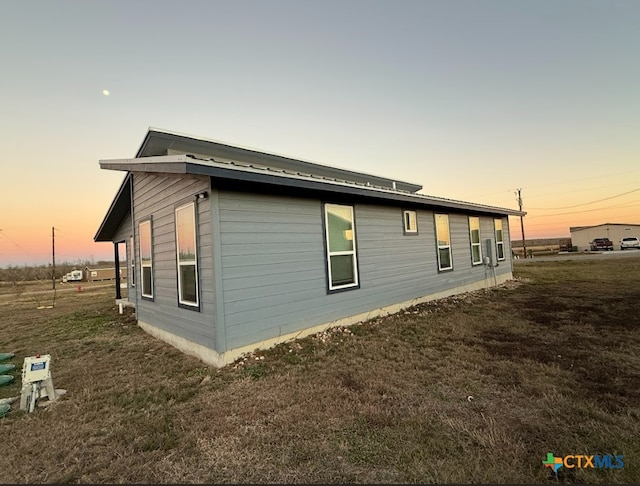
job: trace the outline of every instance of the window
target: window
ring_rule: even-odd
[[[417,221],[417,212],[413,210],[404,210],[403,212],[404,230],[404,234],[418,234]]]
[[[142,288],[141,291],[142,296],[152,299],[153,297],[153,273],[152,250],[152,244],[151,221],[147,220],[140,223],[139,227],[140,245],[141,273]]]
[[[496,244],[497,260],[505,260],[504,249],[503,233],[502,224],[502,219],[494,219],[494,223]]]
[[[358,278],[356,252],[356,247],[353,206],[325,204],[325,223],[327,254],[327,262],[329,285],[329,290],[336,290],[358,286]]]
[[[450,241],[449,220],[447,214],[435,214],[436,226],[436,234],[438,250],[438,267],[440,271],[445,270],[449,270],[453,268],[452,264],[451,247]]]
[[[178,270],[178,291],[179,303],[187,306],[198,307],[199,303],[198,294],[197,247],[196,249],[196,230],[195,201],[179,207],[175,211],[176,237],[177,260]]]
[[[472,265],[477,265],[482,263],[482,256],[480,238],[480,221],[479,217],[469,217],[470,238],[472,261]]]
[[[134,241],[133,237],[130,237],[129,249],[130,261],[130,276],[128,276],[130,283],[131,287],[135,287],[135,262],[134,245]]]

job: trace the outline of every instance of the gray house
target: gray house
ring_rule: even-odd
[[[100,160],[100,168],[126,172],[126,176],[93,240],[114,242],[115,262],[125,250],[129,269],[127,298],[121,298],[119,281],[116,288],[118,302],[135,307],[138,324],[149,333],[214,366],[222,366],[251,351],[336,326],[349,325],[436,298],[496,285],[513,278],[508,216],[525,214],[519,211],[418,194],[422,186],[402,181],[308,162],[150,128],[134,159]]]

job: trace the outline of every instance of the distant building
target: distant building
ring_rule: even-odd
[[[85,281],[90,282],[95,281],[114,280],[116,275],[116,270],[114,267],[108,268],[95,268],[85,267],[84,271]],[[119,269],[120,279],[126,279],[127,273],[127,268],[124,264]]]
[[[614,243],[614,250],[620,250],[620,240],[625,237],[636,237],[640,238],[640,224],[629,224],[605,223],[600,225],[588,226],[578,226],[569,228],[573,245],[576,246],[578,251],[590,250],[589,242],[596,238],[608,238]]]

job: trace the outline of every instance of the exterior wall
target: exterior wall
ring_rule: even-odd
[[[438,272],[434,216],[432,211],[418,210],[418,235],[403,235],[402,208],[362,204],[354,204],[356,239],[360,288],[328,294],[323,222],[323,206],[320,200],[219,191],[219,222],[226,345],[218,347],[228,350],[295,333],[311,327],[388,307],[434,294],[453,293],[460,288],[469,288],[480,282],[487,285],[510,278],[512,270],[508,218],[502,218],[506,259],[493,268],[483,265],[472,266],[468,219],[467,215],[449,213],[453,266],[453,271]],[[481,216],[481,240],[495,239],[493,217]]]
[[[130,212],[124,219],[120,225],[120,226],[116,232],[113,237],[113,241],[116,242],[123,241],[127,241],[132,236],[131,217]]]
[[[453,270],[438,272],[434,212],[417,209],[418,235],[405,235],[403,229],[403,208],[369,204],[354,204],[356,241],[360,288],[328,293],[325,244],[323,202],[335,202],[308,198],[239,192],[211,189],[208,177],[135,174],[133,180],[135,231],[135,286],[129,295],[136,303],[138,322],[146,331],[213,365],[226,365],[242,353],[321,330],[332,325],[348,325],[435,298],[498,284],[512,277],[508,217],[502,217],[505,258],[494,266],[472,265],[468,216],[460,213],[449,213]],[[200,312],[178,306],[175,225],[175,207],[194,199],[196,193],[210,191],[210,198],[197,201]],[[139,223],[150,218],[152,225],[154,299],[141,298]],[[495,240],[494,217],[479,216],[483,257],[486,239]],[[125,220],[122,235],[127,240]]]
[[[624,237],[636,237],[640,238],[640,225],[634,224],[625,225],[623,224],[603,224],[576,230],[571,228],[571,234],[572,244],[577,247],[578,251],[586,251],[590,250],[589,242],[596,238],[600,238],[607,237],[614,243],[614,251],[620,251],[620,240]]]
[[[202,176],[178,176],[155,174],[135,173],[133,179],[135,231],[135,242],[137,317],[140,322],[148,323],[162,332],[211,348],[215,348],[213,268],[211,245],[212,239],[211,206],[209,198],[196,201],[197,215],[198,270],[200,305],[199,310],[181,308],[178,304],[175,221],[175,209],[178,205],[194,200],[197,193],[210,190],[209,178]],[[139,222],[152,219],[153,301],[141,297],[139,230]]]

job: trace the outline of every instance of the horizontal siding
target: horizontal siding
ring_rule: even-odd
[[[512,268],[511,249],[509,225],[508,217],[503,217],[502,220],[505,260],[497,261],[497,255],[494,255],[494,259],[498,265],[494,268],[496,275],[506,274],[512,272]],[[494,218],[489,217],[481,218],[480,226],[481,228],[481,237],[483,257],[488,255],[486,255],[484,243],[486,239],[491,239],[495,241],[495,233]],[[492,272],[490,276],[494,276]]]
[[[126,217],[125,217],[115,233],[112,239],[113,242],[125,241],[128,243],[129,238],[132,236],[131,216],[129,212]]]
[[[323,239],[318,237],[318,224],[321,220],[321,208],[316,200],[296,199],[293,205],[290,198],[234,193],[221,191],[219,196],[220,212],[220,231],[227,347],[232,348],[277,335],[278,329],[262,319],[281,314],[285,315],[294,306],[316,301],[326,294],[324,252]]]
[[[454,271],[438,273],[434,216],[431,211],[418,210],[418,235],[403,235],[402,208],[355,204],[356,236],[360,288],[328,294],[327,285],[322,203],[318,200],[269,195],[248,194],[221,190],[219,198],[222,277],[227,348],[231,349],[323,323],[475,282],[492,276],[491,270],[483,265],[472,266],[468,217],[462,214],[450,214],[450,229]],[[481,216],[481,238],[493,238],[493,218]],[[506,259],[499,270],[510,271],[510,259]],[[503,226],[507,237],[507,223],[504,217]]]
[[[138,319],[161,329],[206,346],[214,348],[214,302],[211,215],[209,199],[199,200],[197,204],[198,230],[198,266],[201,304],[200,311],[180,308],[178,302],[175,221],[175,207],[192,199],[195,194],[209,189],[209,179],[205,177],[181,176],[169,176],[153,174],[135,174],[133,180],[135,206],[134,213],[136,220],[136,238],[138,238],[139,222],[146,219],[152,218],[154,301],[138,298]],[[136,248],[136,262],[139,262],[139,248]],[[137,291],[141,290],[138,284]]]

